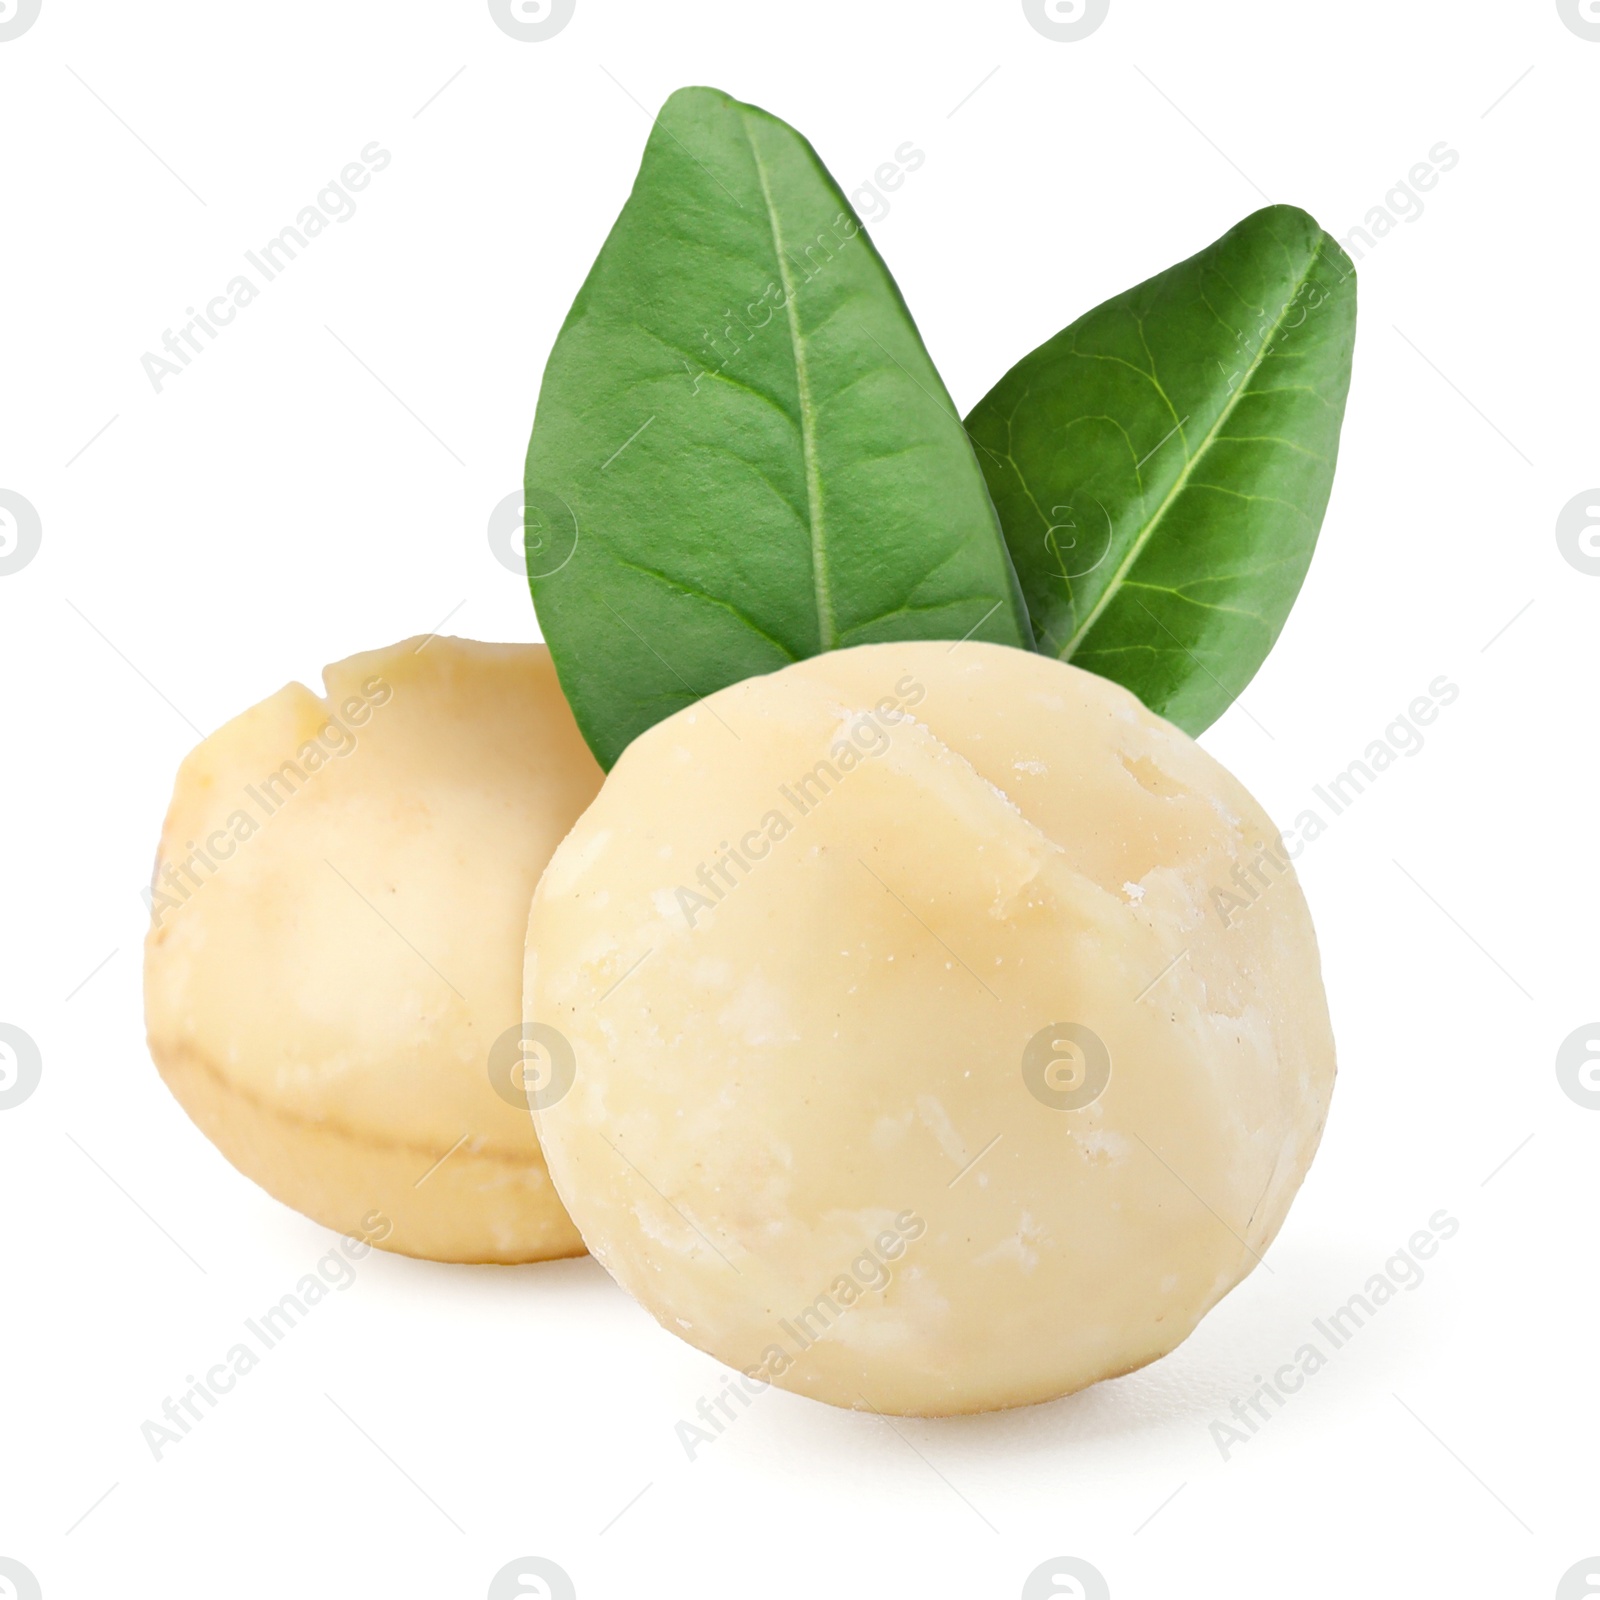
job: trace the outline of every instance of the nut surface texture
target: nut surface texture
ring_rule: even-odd
[[[527,1109],[491,1083],[489,1057],[499,1039],[518,1052],[522,943],[530,897],[551,852],[599,787],[602,774],[580,738],[543,646],[484,644],[435,636],[356,656],[326,669],[326,700],[293,683],[216,731],[183,761],[161,840],[144,968],[151,1053],[173,1094],[226,1158],[279,1199],[336,1230],[368,1235],[374,1211],[390,1222],[383,1248],[443,1260],[514,1262],[581,1254],[582,1244],[550,1182]]]
[[[1254,1265],[1274,1237],[1317,1146],[1334,1078],[1333,1045],[1311,919],[1276,830],[1243,787],[1194,742],[1112,683],[1046,657],[988,644],[894,643],[833,652],[732,686],[654,726],[629,747],[540,880],[529,924],[524,1017],[566,1036],[576,1056],[574,1087],[534,1115],[553,1175],[591,1252],[669,1330],[749,1376],[836,1404],[904,1414],[961,1413],[1040,1401],[1137,1368],[1172,1350]]]

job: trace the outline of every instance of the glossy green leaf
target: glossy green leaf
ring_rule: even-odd
[[[1249,682],[1276,639],[1305,576],[1329,497],[1351,369],[1356,313],[1355,269],[1337,243],[1302,211],[1278,205],[1255,213],[1199,254],[1097,307],[1025,357],[975,407],[968,420],[1027,600],[1037,648],[1126,685],[1151,708],[1194,734],[1213,722]]]
[[[653,127],[634,189],[569,313],[546,368],[528,457],[526,491],[530,579],[542,628],[581,730],[605,766],[643,729],[719,687],[829,649],[902,638],[977,638],[1025,646],[1027,616],[982,473],[954,408],[890,274],[809,143],[778,118],[703,87],[674,93]]]

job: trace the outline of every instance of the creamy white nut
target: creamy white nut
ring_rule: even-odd
[[[326,700],[294,683],[218,730],[184,760],[162,836],[146,950],[146,1018],[154,1060],[180,1103],[234,1165],[284,1202],[343,1233],[370,1234],[374,1212],[392,1223],[382,1247],[434,1259],[511,1262],[579,1254],[583,1247],[550,1182],[526,1108],[492,1086],[488,1058],[498,1039],[518,1055],[522,943],[531,892],[554,847],[598,789],[602,774],[580,738],[544,647],[430,638],[356,656],[326,669]]]
[[[1238,782],[1187,737],[1109,682],[1045,657],[987,644],[902,643],[835,652],[732,686],[637,738],[546,869],[529,920],[525,1017],[567,1036],[577,1057],[575,1087],[535,1116],[552,1174],[593,1254],[670,1330],[743,1372],[829,1402],[911,1414],[954,1413],[1036,1402],[1136,1368],[1170,1351],[1253,1266],[1274,1236],[1316,1148],[1334,1077],[1333,1048],[1311,919],[1270,822]],[[1254,903],[1242,903],[1235,868],[1256,874]]]

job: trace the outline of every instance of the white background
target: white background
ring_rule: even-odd
[[[581,1595],[1014,1595],[1047,1557],[1092,1561],[1117,1600],[1159,1596],[1551,1595],[1574,1562],[1597,1555],[1594,1198],[1600,1116],[1562,1093],[1553,1065],[1562,1038],[1595,1018],[1596,578],[1563,561],[1553,533],[1561,506],[1600,479],[1594,302],[1600,48],[1564,25],[1554,0],[1284,6],[1280,0],[1118,0],[1092,38],[1052,43],[1008,0],[980,5],[591,0],[547,43],[515,43],[480,4],[45,4],[38,23],[0,51],[0,483],[38,508],[43,549],[1,585],[0,1018],[38,1041],[42,1084],[0,1119],[0,1554],[27,1564],[48,1600],[95,1594],[479,1597],[514,1556],[557,1560]],[[317,1261],[331,1237],[241,1179],[189,1124],[147,1060],[140,1013],[141,893],[175,767],[200,733],[323,662],[439,626],[492,640],[537,637],[526,588],[490,554],[488,514],[517,485],[541,369],[562,317],[633,178],[654,107],[683,83],[712,83],[795,122],[849,190],[909,139],[928,155],[873,230],[963,411],[1023,352],[1094,303],[1201,247],[1267,198],[1301,204],[1342,236],[1441,140],[1461,161],[1360,264],[1361,328],[1337,485],[1305,593],[1266,668],[1205,741],[1285,824],[1441,673],[1460,699],[1299,861],[1323,947],[1342,1070],[1321,1153],[1269,1261],[1156,1367],[1057,1403],[990,1417],[890,1424],[772,1391],[691,1464],[673,1434],[721,1370],[656,1327],[590,1260],[518,1269],[445,1267],[377,1254],[159,1464],[139,1427]],[[373,139],[394,159],[336,224],[158,396],[139,362]],[[1417,1289],[1400,1295],[1228,1461],[1209,1428],[1441,1207],[1461,1222]]]

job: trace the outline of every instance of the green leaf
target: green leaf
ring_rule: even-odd
[[[1301,210],[1279,205],[1256,212],[1202,252],[1092,310],[1024,358],[975,406],[968,420],[1025,594],[1037,647],[1127,686],[1151,708],[1195,735],[1216,719],[1248,684],[1278,636],[1309,565],[1331,488],[1350,374],[1356,315],[1355,269],[1338,244]]]
[[[574,304],[547,364],[528,456],[526,492],[530,579],[542,629],[582,732],[606,767],[640,731],[722,686],[829,649],[891,639],[972,637],[1026,647],[1027,616],[985,481],[960,421],[891,276],[809,143],[781,120],[709,88],[674,93],[653,128],[634,189]]]

